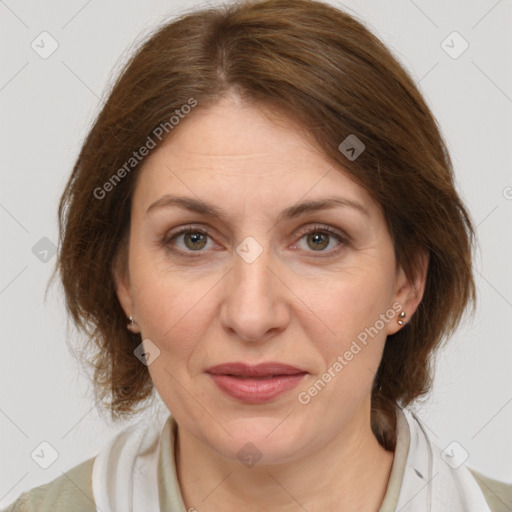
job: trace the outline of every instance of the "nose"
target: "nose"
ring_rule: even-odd
[[[288,301],[291,293],[284,283],[283,276],[279,275],[278,267],[266,248],[254,261],[250,262],[236,253],[234,259],[234,267],[227,277],[225,284],[223,302],[221,308],[221,324],[230,334],[246,342],[260,343],[274,337],[285,330],[290,320],[290,310]]]

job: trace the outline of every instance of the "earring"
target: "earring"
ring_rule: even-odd
[[[402,319],[405,318],[406,314],[403,310],[399,315],[399,319],[397,321],[398,324],[402,326],[403,324],[404,326],[404,321],[400,319]]]
[[[127,325],[127,329],[132,332],[134,333],[138,333],[138,329],[133,319],[132,315],[130,315],[129,318],[130,321]]]

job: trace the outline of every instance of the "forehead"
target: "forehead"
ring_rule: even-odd
[[[203,108],[197,107],[181,124],[151,157],[156,159],[169,157],[164,154],[168,148],[177,156],[193,157],[196,163],[210,163],[216,166],[224,165],[230,170],[236,171],[240,167],[244,167],[242,174],[246,175],[253,161],[268,165],[275,162],[283,164],[285,160],[292,162],[300,158],[317,159],[322,157],[321,153],[315,148],[312,141],[299,124],[280,112],[272,111],[270,107],[265,107],[242,103],[238,100],[228,97],[211,106]]]
[[[272,205],[293,203],[305,198],[318,198],[328,194],[341,193],[344,197],[364,203],[369,209],[376,206],[365,190],[349,177],[348,173],[328,159],[314,144],[310,137],[300,125],[287,117],[268,110],[226,99],[210,107],[196,110],[181,122],[166,141],[151,153],[143,163],[137,185],[136,200],[147,206],[164,194],[178,193],[224,202],[252,204],[256,207],[267,208]]]

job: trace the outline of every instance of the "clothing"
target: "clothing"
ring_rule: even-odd
[[[55,480],[25,492],[13,503],[1,512],[95,512],[154,511],[187,512],[181,494],[176,471],[174,453],[177,425],[173,417],[169,415],[164,422],[143,421],[125,429],[112,439],[99,454],[74,467]],[[454,469],[442,460],[440,450],[430,439],[418,419],[409,410],[397,408],[397,444],[387,490],[379,512],[427,512],[430,505],[432,512],[448,511],[453,512],[512,512],[512,485],[496,481],[464,466]]]

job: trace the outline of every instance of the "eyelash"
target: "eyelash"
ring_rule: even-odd
[[[172,246],[171,242],[181,235],[191,233],[199,233],[204,235],[210,237],[209,231],[199,226],[188,225],[181,228],[176,232],[166,235],[162,241],[162,245],[171,251],[185,257],[196,257],[205,251],[201,250],[196,251],[177,249]],[[337,255],[340,250],[346,245],[348,244],[348,239],[335,229],[327,225],[316,224],[316,225],[301,230],[299,240],[310,234],[317,233],[327,234],[337,239],[341,243],[338,247],[329,251],[318,251],[318,256],[313,257],[324,257]],[[326,253],[326,255],[321,255],[321,253]],[[307,251],[313,253],[316,251]],[[197,255],[192,254],[197,252]]]

